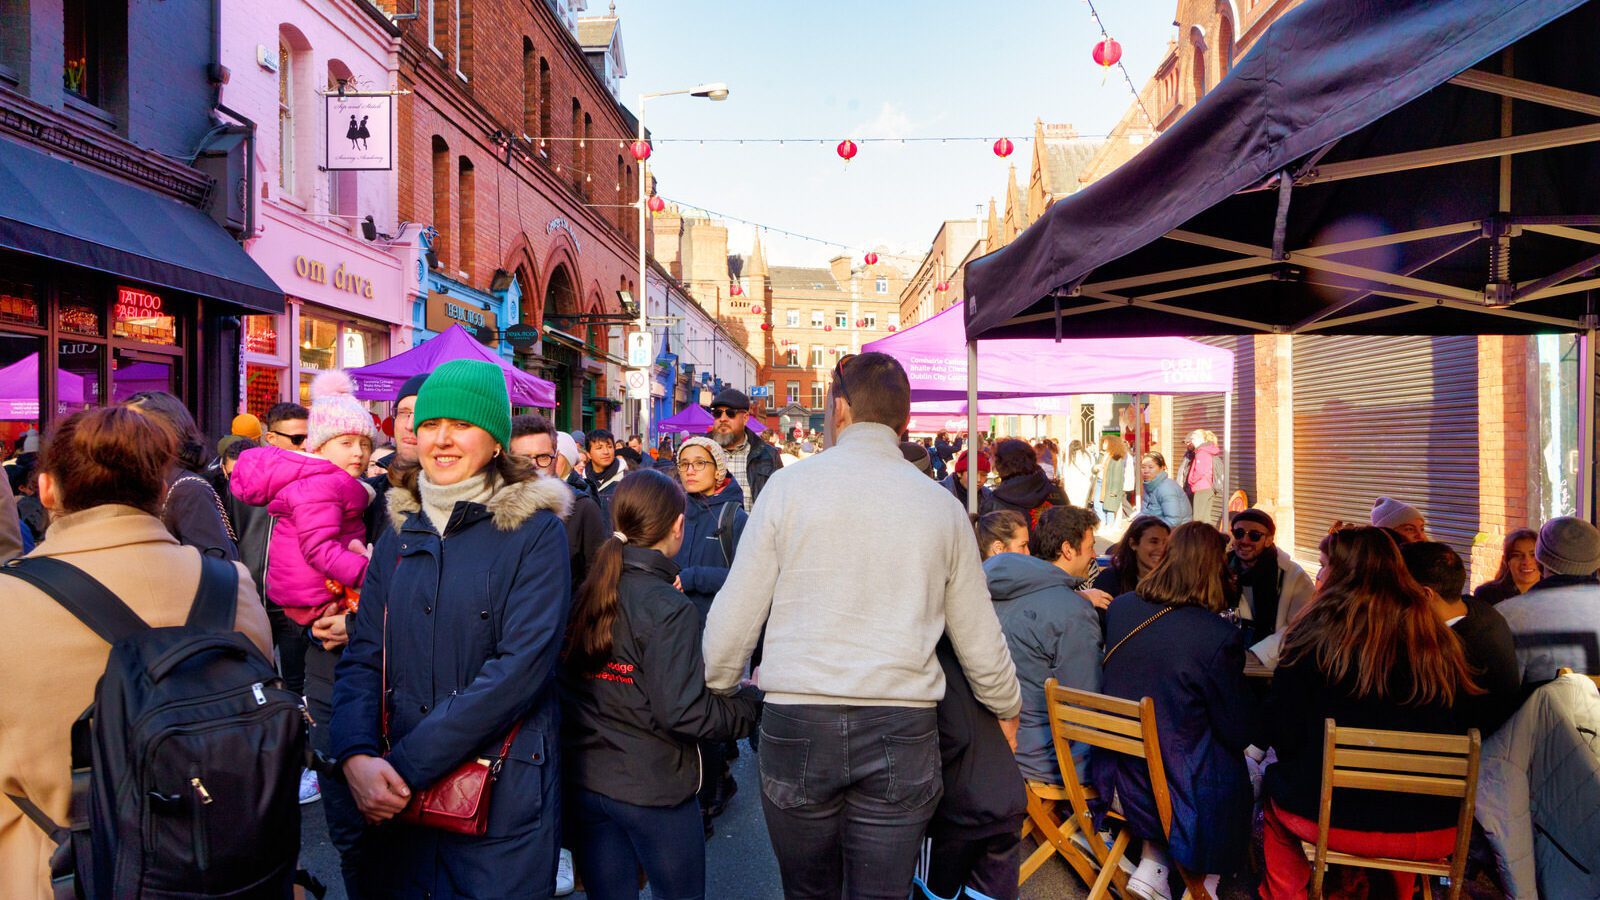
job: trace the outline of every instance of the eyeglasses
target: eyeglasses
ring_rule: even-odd
[[[736,419],[739,414],[747,411],[744,410],[728,408],[728,407],[717,406],[710,408],[710,412],[715,419],[719,419],[726,418],[731,420]]]
[[[848,403],[850,399],[848,388],[844,376],[844,366],[847,362],[856,358],[856,354],[846,354],[841,356],[834,370],[833,380],[838,389],[840,396]]]
[[[694,473],[702,472],[714,466],[714,462],[710,460],[689,460],[679,462],[679,469]]]
[[[1268,536],[1268,532],[1241,528],[1236,528],[1231,531],[1233,537],[1238,540],[1247,540],[1251,542],[1258,542],[1263,540]]]
[[[414,421],[415,415],[413,410],[402,410],[395,414],[395,422],[408,424]]]
[[[270,433],[290,441],[296,447],[300,446],[307,440],[308,434],[288,434],[271,429]]]
[[[533,461],[538,468],[549,468],[554,462],[556,458],[556,454],[552,453],[537,454],[526,457]]]

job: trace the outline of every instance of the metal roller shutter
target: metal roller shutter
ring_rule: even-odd
[[[1430,537],[1450,544],[1468,562],[1479,525],[1479,481],[1476,337],[1337,337],[1296,335],[1293,339],[1293,408],[1295,544],[1298,557],[1315,561],[1318,544],[1333,520],[1368,523],[1374,498],[1386,495],[1410,503],[1426,515]]]
[[[1234,390],[1232,447],[1223,447],[1229,454],[1232,482],[1230,490],[1242,489],[1253,504],[1256,499],[1255,357],[1253,335],[1229,335],[1192,338],[1198,342],[1229,350],[1234,354]],[[1173,435],[1170,443],[1177,458],[1169,461],[1175,474],[1180,463],[1183,438],[1196,429],[1210,430],[1222,438],[1224,418],[1224,400],[1220,394],[1173,395],[1172,404]]]

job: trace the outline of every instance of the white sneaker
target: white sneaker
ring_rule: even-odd
[[[562,848],[559,853],[554,896],[561,897],[572,894],[575,889],[573,858],[570,850]]]
[[[1147,855],[1142,858],[1128,882],[1129,891],[1144,900],[1171,900],[1168,885],[1168,867],[1155,862]]]
[[[316,772],[309,769],[303,769],[299,786],[299,803],[303,805],[318,802],[321,798],[319,779]]]

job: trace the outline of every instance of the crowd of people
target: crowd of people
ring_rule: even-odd
[[[1330,527],[1314,578],[1278,543],[1274,517],[1255,507],[1228,512],[1220,444],[1209,431],[1189,434],[1175,474],[1162,453],[1108,433],[1095,452],[1076,441],[906,436],[910,384],[894,358],[870,352],[838,361],[822,432],[757,433],[745,394],[724,389],[711,402],[712,428],[649,448],[601,429],[567,434],[540,415],[513,415],[500,369],[460,360],[406,381],[394,398],[392,447],[341,372],[317,377],[308,407],[281,402],[212,444],[177,398],[157,392],[63,418],[0,479],[0,557],[54,558],[86,572],[152,628],[183,625],[207,555],[232,561],[239,574],[233,628],[275,665],[285,689],[304,699],[309,746],[296,800],[323,803],[349,897],[563,896],[580,881],[591,898],[637,897],[643,875],[657,897],[704,897],[706,839],[739,787],[729,768],[743,741],[759,758],[761,805],[786,897],[1017,897],[1026,781],[1061,784],[1067,770],[1096,789],[1098,818],[1115,811],[1141,845],[1129,888],[1142,897],[1179,897],[1187,873],[1217,895],[1220,881],[1250,870],[1252,821],[1263,816],[1261,895],[1305,897],[1310,870],[1299,844],[1317,831],[1323,723],[1490,737],[1561,667],[1600,674],[1600,531],[1571,516],[1509,534],[1498,571],[1469,596],[1465,563],[1411,504],[1378,497],[1368,522]],[[57,824],[74,817],[72,724],[90,703],[110,646],[58,601],[17,581],[0,616],[0,782],[15,802],[0,803],[0,896],[49,897]],[[1083,744],[1060,756],[1045,698],[1047,683],[1154,703],[1173,814],[1170,830],[1158,816],[1148,767]],[[1455,845],[1454,805],[1374,794],[1337,800],[1329,847],[1401,858],[1439,858]],[[179,790],[151,827],[200,829],[209,797],[197,773],[192,796]],[[225,874],[208,876],[207,891],[244,890]],[[974,478],[979,514],[966,514]]]

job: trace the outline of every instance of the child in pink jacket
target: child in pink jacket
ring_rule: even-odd
[[[268,547],[264,593],[295,622],[308,626],[326,614],[352,611],[369,562],[367,556],[351,547],[365,547],[364,513],[376,493],[362,479],[373,448],[373,421],[370,413],[354,399],[351,379],[341,371],[329,371],[314,379],[305,454],[272,447],[251,448],[239,456],[229,486],[240,501],[265,508],[275,519]]]

